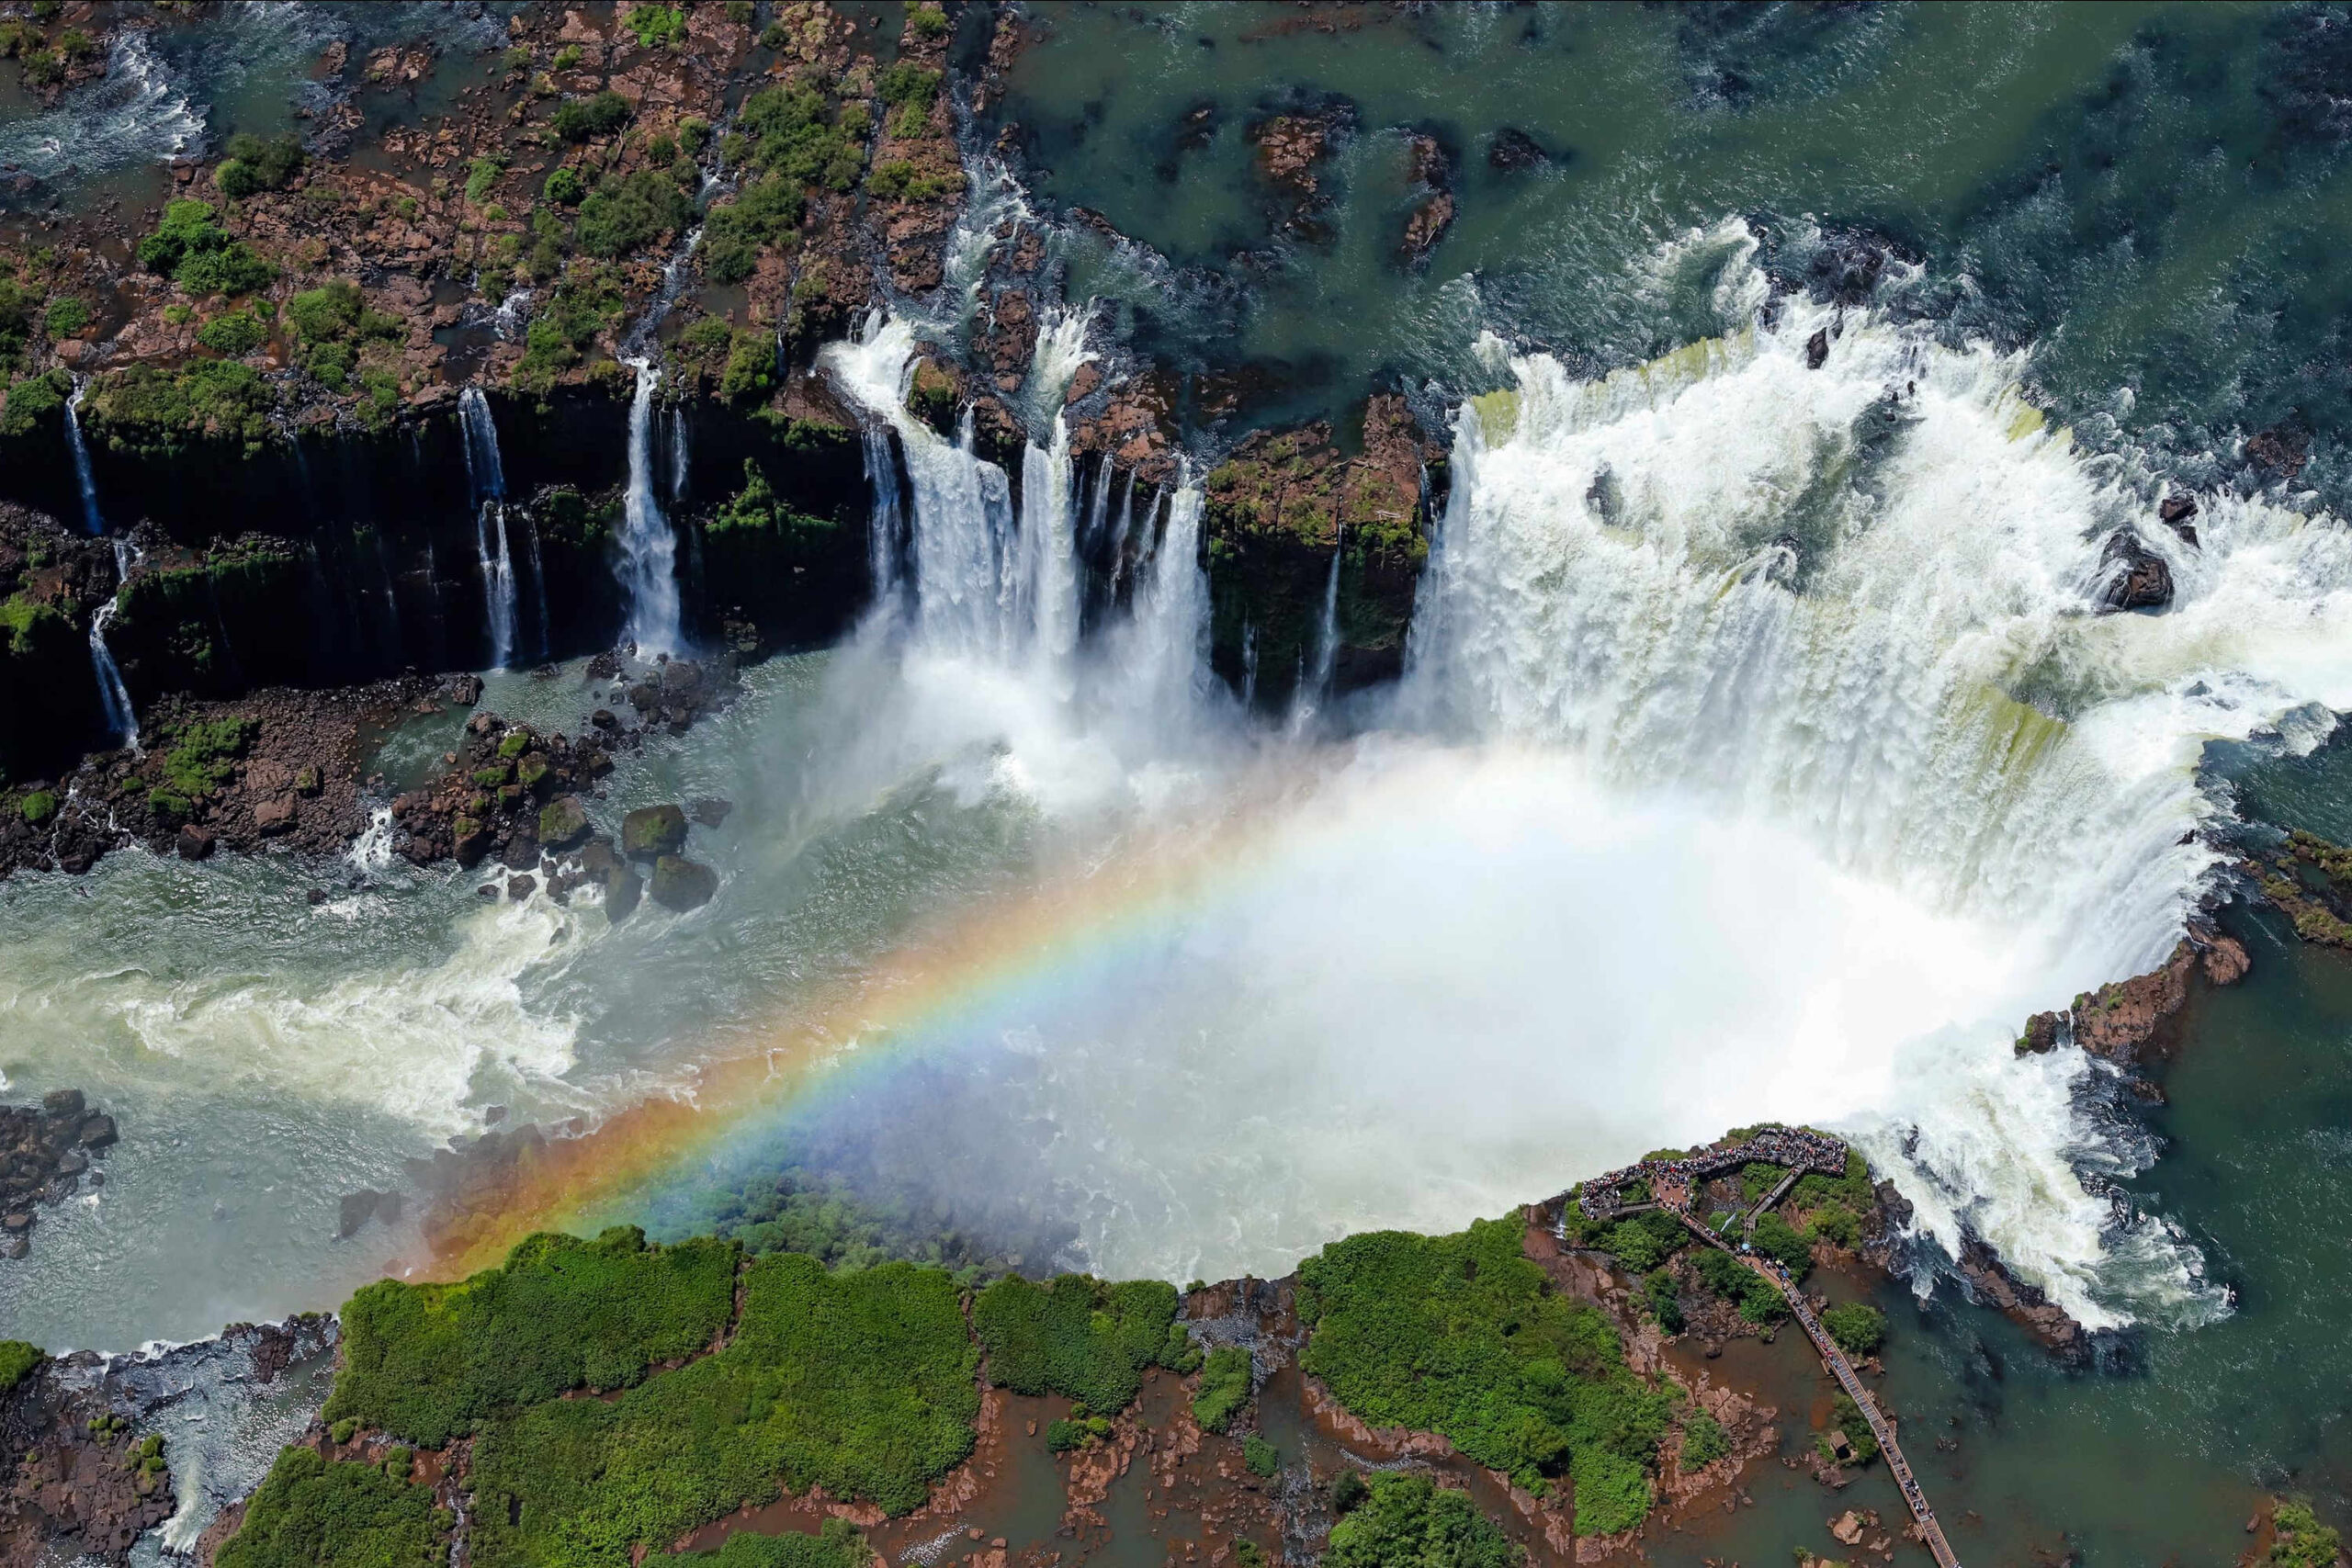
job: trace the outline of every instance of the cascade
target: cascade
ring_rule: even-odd
[[[1329,702],[1338,645],[1337,609],[1340,569],[1344,552],[1344,525],[1338,531],[1311,653],[1313,661],[1304,667],[1292,698],[1291,727],[1295,732],[1304,728]]]
[[[86,392],[86,381],[77,380],[65,406],[65,429],[87,528],[92,535],[102,535],[105,531],[91,462],[78,418],[78,409]]]
[[[670,497],[673,506],[684,500],[689,478],[689,435],[685,412],[683,406],[671,410],[669,449],[670,479]]]
[[[139,751],[137,719],[131,700],[107,642],[107,631],[119,610],[120,587],[127,582],[132,554],[128,541],[117,539],[114,545],[118,576],[118,592],[96,609],[88,633],[93,664],[109,736],[120,744]]]
[[[904,528],[898,468],[888,426],[866,426],[862,432],[865,474],[874,497],[869,525],[869,553],[874,601],[881,606],[894,600],[899,587],[899,575]]]
[[[534,618],[537,636],[536,653],[543,660],[549,657],[551,649],[545,570],[542,558],[540,539],[534,516],[526,507],[522,513],[534,597]]]
[[[505,668],[514,655],[517,608],[517,589],[506,527],[503,470],[494,422],[485,396],[478,387],[468,386],[459,396],[459,416],[464,455],[474,511],[478,559],[481,574],[493,668]]]
[[[638,374],[627,440],[628,473],[616,573],[628,608],[625,634],[643,659],[679,651],[682,644],[679,596],[674,572],[676,538],[656,498],[651,450],[652,401],[661,375],[647,357],[626,360]]]

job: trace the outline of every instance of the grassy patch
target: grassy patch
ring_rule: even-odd
[[[345,1313],[345,1369],[322,1414],[328,1421],[355,1416],[367,1426],[434,1448],[502,1412],[552,1399],[576,1387],[608,1390],[637,1384],[653,1363],[691,1356],[713,1343],[731,1311],[737,1250],[732,1245],[706,1238],[666,1247],[649,1246],[633,1227],[616,1227],[591,1242],[559,1235],[537,1235],[518,1245],[504,1264],[458,1284],[409,1285],[386,1279],[356,1293]]]
[[[0,1393],[9,1392],[45,1359],[45,1353],[40,1347],[19,1340],[0,1340]]]
[[[1856,1303],[1831,1307],[1821,1314],[1822,1325],[1838,1347],[1849,1355],[1862,1356],[1873,1353],[1884,1341],[1888,1323],[1883,1314],[1869,1304]]]
[[[1731,1447],[1727,1432],[1713,1416],[1702,1410],[1692,1412],[1685,1425],[1679,1466],[1686,1472],[1695,1472],[1729,1454]]]
[[[249,717],[234,715],[185,724],[177,732],[164,760],[164,788],[190,801],[200,800],[224,785],[232,775],[235,763],[260,731],[260,723]]]
[[[2275,1508],[2273,1521],[2278,1537],[2267,1559],[2276,1568],[2333,1568],[2342,1550],[2340,1534],[2335,1529],[2321,1525],[2308,1502],[2281,1500]]]
[[[1155,1364],[1187,1372],[1198,1364],[1198,1353],[1174,1321],[1178,1297],[1165,1281],[1131,1281],[1111,1284],[1080,1275],[1064,1275],[1043,1286],[1014,1275],[1001,1279],[982,1292],[974,1304],[973,1325],[988,1355],[989,1378],[996,1385],[1026,1394],[1059,1393],[1080,1402],[1094,1413],[1110,1416],[1125,1408],[1139,1391],[1144,1371]]]
[[[1673,1408],[1669,1396],[1651,1389],[1626,1367],[1617,1332],[1597,1310],[1553,1293],[1541,1269],[1522,1256],[1518,1222],[1496,1219],[1447,1237],[1383,1231],[1346,1238],[1301,1265],[1300,1311],[1314,1330],[1301,1360],[1351,1412],[1374,1426],[1399,1426],[1445,1434],[1474,1460],[1539,1493],[1564,1472],[1576,1482],[1576,1528],[1581,1533],[1614,1533],[1641,1522],[1651,1504],[1650,1468]]]
[[[945,1272],[898,1263],[855,1273],[831,1273],[805,1255],[758,1258],[742,1275],[745,1303],[738,1333],[725,1350],[650,1380],[614,1401],[560,1400],[488,1424],[474,1447],[474,1562],[483,1568],[627,1565],[639,1546],[663,1548],[689,1530],[736,1509],[821,1484],[833,1498],[872,1500],[895,1516],[920,1506],[933,1483],[970,1453],[978,1405],[975,1359],[954,1281]]]
[[[1252,1376],[1251,1354],[1247,1348],[1227,1346],[1208,1352],[1203,1366],[1198,1392],[1191,1404],[1194,1420],[1206,1430],[1221,1433],[1227,1431],[1232,1420],[1250,1398]]]
[[[732,1536],[717,1551],[687,1553],[662,1560],[662,1568],[869,1568],[874,1554],[860,1533],[844,1520],[828,1519],[820,1534],[787,1533],[773,1537],[741,1532]]]
[[[1367,1496],[1346,1513],[1331,1530],[1325,1568],[1515,1568],[1523,1555],[1495,1523],[1479,1513],[1465,1492],[1435,1486],[1427,1476],[1387,1472],[1372,1477]]]
[[[215,1568],[418,1568],[447,1562],[449,1516],[435,1507],[432,1493],[378,1466],[356,1461],[329,1461],[311,1449],[286,1448],[250,1502],[239,1532],[218,1551]]]

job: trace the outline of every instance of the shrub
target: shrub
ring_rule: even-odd
[[[864,162],[862,148],[843,117],[831,110],[824,94],[805,83],[766,88],[747,96],[737,119],[748,144],[748,160],[763,170],[779,175],[797,187],[820,184],[842,192],[853,188]]]
[[[575,43],[564,45],[553,57],[551,63],[555,70],[567,72],[578,66],[583,58],[583,51],[581,46]]]
[[[226,145],[227,159],[215,170],[214,182],[225,196],[236,200],[263,190],[283,188],[303,166],[304,155],[300,138],[290,133],[268,140],[248,133],[232,134]]]
[[[141,266],[163,276],[172,276],[189,254],[223,248],[229,242],[227,231],[215,221],[215,209],[208,202],[193,199],[179,199],[169,202],[156,230],[141,240],[137,254]]]
[[[674,48],[684,44],[687,35],[686,17],[683,7],[652,4],[640,4],[624,19],[641,47],[667,46]]]
[[[1869,1304],[1857,1303],[1831,1307],[1821,1314],[1822,1325],[1836,1344],[1849,1355],[1860,1356],[1871,1354],[1884,1342],[1888,1323],[1883,1314]]]
[[[1049,1451],[1057,1454],[1072,1451],[1084,1447],[1091,1440],[1092,1435],[1085,1422],[1057,1417],[1048,1423],[1045,1436]]]
[[[0,1340],[0,1393],[6,1393],[13,1389],[37,1368],[47,1356],[40,1347],[19,1340]]]
[[[682,118],[677,124],[676,134],[685,152],[690,154],[698,154],[708,142],[712,129],[708,120],[699,116],[690,115]]]
[[[1832,1201],[1825,1204],[1810,1214],[1806,1235],[1850,1248],[1858,1245],[1860,1238],[1860,1222],[1858,1216],[1841,1203]]]
[[[818,1535],[792,1532],[772,1536],[743,1532],[729,1536],[719,1550],[710,1552],[685,1553],[663,1560],[663,1568],[869,1568],[876,1555],[859,1532],[844,1519],[828,1519]]]
[[[1755,1250],[1780,1262],[1795,1277],[1802,1278],[1811,1266],[1810,1243],[1776,1213],[1768,1213],[1756,1221],[1751,1238]]]
[[[1755,1282],[1741,1301],[1739,1310],[1743,1319],[1758,1326],[1770,1326],[1786,1319],[1792,1313],[1785,1298],[1763,1280],[1751,1276]]]
[[[1663,1330],[1669,1335],[1680,1332],[1685,1323],[1675,1280],[1668,1270],[1660,1269],[1649,1274],[1645,1283],[1645,1294],[1654,1316]]]
[[[882,72],[877,81],[876,95],[883,102],[894,107],[918,106],[926,108],[934,101],[943,73],[903,60],[893,63]]]
[[[1686,1472],[1695,1472],[1729,1454],[1731,1447],[1728,1436],[1722,1425],[1705,1410],[1694,1410],[1685,1424],[1680,1461],[1680,1468]]]
[[[793,238],[802,220],[805,204],[798,189],[781,175],[771,175],[747,184],[733,200],[715,206],[707,215],[699,256],[704,275],[714,282],[740,282],[752,274],[761,247],[780,249]]]
[[[345,1417],[333,1423],[329,1429],[331,1439],[339,1446],[349,1443],[359,1428],[359,1423],[356,1417]]]
[[[1661,1210],[1639,1214],[1613,1225],[1604,1237],[1601,1245],[1636,1273],[1645,1273],[1658,1267],[1682,1245],[1689,1235],[1678,1219]]]
[[[692,220],[695,209],[692,200],[658,169],[642,169],[625,176],[607,176],[581,204],[575,235],[582,249],[591,254],[616,258],[632,253],[663,233],[682,228]]]
[[[1368,1233],[1336,1242],[1300,1266],[1300,1313],[1313,1328],[1300,1365],[1367,1424],[1439,1432],[1476,1461],[1504,1472],[1539,1495],[1565,1469],[1576,1477],[1577,1530],[1612,1534],[1640,1522],[1650,1504],[1646,1475],[1673,1404],[1626,1368],[1617,1333],[1598,1310],[1554,1293],[1541,1269],[1521,1252],[1521,1226],[1513,1220],[1480,1221],[1455,1236],[1428,1237],[1398,1232]]]
[[[1251,1394],[1252,1365],[1251,1352],[1244,1347],[1226,1346],[1211,1350],[1204,1359],[1198,1390],[1192,1402],[1192,1413],[1197,1424],[1206,1430],[1221,1433],[1227,1431],[1233,1418],[1248,1402]]]
[[[1859,1406],[1850,1396],[1841,1392],[1833,1398],[1830,1414],[1830,1424],[1844,1434],[1852,1450],[1856,1465],[1866,1464],[1878,1456],[1879,1445]],[[1826,1456],[1834,1458],[1828,1451],[1827,1438],[1825,1435],[1816,1440]]]
[[[925,200],[964,188],[964,177],[959,172],[927,176],[918,175],[911,162],[904,160],[892,160],[877,164],[868,176],[867,188],[875,196],[888,199]]]
[[[1331,1485],[1329,1497],[1331,1511],[1335,1517],[1343,1517],[1363,1503],[1371,1494],[1362,1473],[1351,1468],[1343,1470]]]
[[[2340,1534],[2335,1529],[2320,1525],[2310,1504],[2301,1501],[2279,1501],[2274,1509],[2273,1523],[2278,1537],[2267,1559],[2277,1568],[2333,1568],[2342,1550]]]
[[[19,817],[29,826],[40,827],[54,818],[58,804],[55,793],[46,790],[37,790],[27,793],[18,803]],[[5,1370],[5,1352],[0,1352],[0,1370]],[[0,1383],[0,1388],[13,1385],[14,1378]],[[19,1342],[1,1342],[11,1346]]]
[[[68,295],[58,298],[50,304],[44,317],[44,327],[51,338],[66,338],[81,332],[92,320],[92,312],[87,303],[78,297]]]
[[[1000,1279],[981,1293],[973,1305],[973,1325],[987,1354],[990,1382],[1023,1394],[1059,1393],[1081,1402],[1092,1412],[1108,1416],[1124,1409],[1138,1393],[1144,1371],[1154,1364],[1186,1372],[1198,1364],[1198,1354],[1175,1321],[1176,1292],[1164,1281],[1127,1281],[1110,1285],[1088,1276],[1066,1274],[1043,1286],[1013,1275]]]
[[[1279,1454],[1273,1446],[1258,1434],[1252,1433],[1243,1438],[1243,1450],[1245,1465],[1252,1473],[1263,1478],[1272,1478],[1279,1470]]]
[[[1374,1475],[1363,1500],[1333,1526],[1324,1562],[1330,1568],[1516,1568],[1522,1554],[1496,1524],[1478,1512],[1464,1491],[1438,1487],[1425,1475],[1394,1472]]]
[[[479,1420],[582,1387],[608,1390],[636,1385],[653,1363],[691,1355],[711,1345],[731,1312],[736,1254],[733,1245],[706,1238],[665,1247],[649,1246],[635,1227],[615,1227],[592,1242],[546,1233],[519,1243],[504,1263],[458,1284],[412,1286],[386,1279],[355,1294],[345,1313],[345,1369],[322,1414],[328,1421],[348,1417],[428,1447],[437,1447]]]
[[[476,1503],[472,1562],[481,1568],[551,1562],[626,1566],[639,1545],[662,1547],[717,1517],[820,1485],[836,1500],[872,1500],[894,1517],[922,1505],[933,1482],[970,1454],[979,1401],[974,1380],[976,1362],[954,1280],[944,1271],[900,1264],[835,1274],[804,1255],[775,1255],[754,1260],[742,1273],[743,1309],[737,1333],[726,1349],[648,1380],[614,1401],[555,1400],[487,1424],[475,1441],[472,1473]]]
[[[221,315],[207,322],[198,334],[198,343],[230,358],[243,357],[260,347],[268,338],[268,330],[259,319],[249,311],[240,310]]]
[[[447,1529],[436,1516],[431,1489],[412,1485],[377,1467],[357,1461],[330,1461],[307,1447],[287,1447],[248,1505],[239,1530],[217,1553],[215,1568],[380,1568],[435,1562]]]
[[[478,205],[482,202],[503,172],[503,166],[495,159],[484,156],[472,159],[464,193],[468,200]]]
[[[234,298],[265,287],[277,276],[277,269],[241,240],[217,250],[190,253],[173,274],[179,286],[195,297],[220,295]]]
[[[937,5],[925,0],[910,6],[907,20],[909,25],[919,38],[933,39],[944,35],[947,29],[947,20],[943,9]]]
[[[588,193],[586,184],[577,171],[568,166],[560,166],[549,174],[543,186],[542,194],[546,200],[561,206],[577,206]]]
[[[23,435],[62,410],[70,394],[71,381],[63,370],[54,370],[16,381],[9,385],[5,411],[0,411],[0,435]]]
[[[164,786],[172,793],[192,801],[203,799],[226,784],[233,772],[233,765],[261,730],[259,721],[233,715],[187,723],[177,731],[164,760]]]
[[[632,117],[628,99],[609,88],[589,98],[567,101],[557,108],[550,124],[562,140],[579,142],[611,134],[620,129]]]
[[[1868,1165],[1860,1154],[1849,1149],[1845,1174],[1836,1179],[1808,1173],[1792,1190],[1790,1202],[1799,1209],[1810,1209],[1828,1201],[1837,1201],[1858,1215],[1870,1212],[1876,1206],[1876,1193],[1871,1182]]]

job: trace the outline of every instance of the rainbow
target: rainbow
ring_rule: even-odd
[[[584,1233],[641,1213],[648,1195],[678,1188],[731,1150],[755,1146],[814,1094],[851,1088],[885,1066],[957,1041],[993,1035],[993,1026],[1067,993],[1075,977],[1099,972],[1208,899],[1230,894],[1262,874],[1267,856],[1250,854],[1270,827],[1261,814],[1243,810],[1200,829],[1164,833],[1124,855],[979,905],[876,962],[854,984],[804,1001],[752,1030],[750,1048],[731,1047],[701,1065],[686,1086],[615,1111],[588,1133],[523,1146],[511,1165],[429,1210],[423,1229],[427,1254],[410,1266],[443,1277],[495,1264],[524,1235],[548,1229]]]

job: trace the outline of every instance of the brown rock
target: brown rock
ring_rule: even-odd
[[[2102,551],[2102,576],[2097,601],[2103,611],[2124,611],[2163,608],[2170,604],[2174,592],[2173,580],[2166,561],[2147,547],[2128,525],[2110,535]]]

